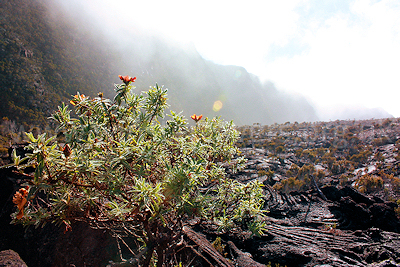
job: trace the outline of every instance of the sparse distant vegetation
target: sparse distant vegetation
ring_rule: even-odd
[[[259,177],[268,176],[267,183],[276,189],[286,192],[306,190],[316,186],[322,187],[327,184],[352,185],[361,192],[376,194],[387,200],[396,201],[400,196],[399,192],[400,170],[399,141],[400,123],[399,119],[385,119],[381,120],[347,121],[304,123],[291,123],[277,124],[266,126],[242,126],[237,128],[242,134],[237,146],[245,150],[253,147],[267,156],[267,167],[257,167],[257,173]]]

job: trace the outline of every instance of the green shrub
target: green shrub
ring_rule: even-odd
[[[57,136],[49,137],[44,133],[36,137],[31,133],[27,134],[30,140],[28,148],[34,152],[23,159],[15,157],[15,164],[20,171],[29,166],[36,166],[32,182],[27,191],[15,196],[14,202],[19,208],[13,216],[13,222],[37,226],[52,222],[65,227],[65,231],[71,230],[74,221],[85,221],[95,228],[108,229],[119,238],[123,236],[135,237],[143,246],[139,253],[142,266],[148,266],[153,259],[162,262],[179,241],[184,223],[195,216],[216,221],[221,232],[237,226],[247,228],[257,235],[261,235],[265,227],[263,205],[262,185],[258,182],[243,184],[227,178],[222,163],[230,162],[234,171],[244,166],[244,158],[233,159],[239,151],[234,145],[239,136],[232,122],[225,122],[218,118],[200,120],[201,116],[192,115],[195,126],[190,126],[182,115],[171,112],[164,125],[157,120],[164,117],[164,111],[167,106],[167,91],[157,85],[144,93],[132,93],[134,78],[120,76],[123,83],[116,86],[116,95],[113,101],[102,97],[91,98],[78,94],[69,102],[74,106],[77,117],[73,119],[70,109],[64,103],[51,117],[59,124],[57,131],[65,137],[63,144],[57,142]]]

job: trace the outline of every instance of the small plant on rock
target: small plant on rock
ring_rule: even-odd
[[[359,190],[360,192],[365,193],[370,193],[377,190],[383,189],[384,185],[384,181],[380,176],[365,174],[358,178],[355,183],[355,188]]]

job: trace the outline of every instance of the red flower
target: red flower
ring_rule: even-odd
[[[200,119],[201,120],[203,116],[203,115],[196,116],[198,115],[194,114],[190,117],[197,123]]]
[[[133,78],[127,75],[128,76],[124,76],[120,75],[118,77],[127,85],[131,82],[135,82],[136,78],[137,77],[133,77]]]

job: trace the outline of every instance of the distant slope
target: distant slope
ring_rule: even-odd
[[[112,82],[118,82],[117,74],[129,75],[138,77],[136,84],[139,90],[146,90],[149,85],[159,84],[169,88],[169,94],[171,109],[177,111],[184,111],[184,115],[188,116],[194,113],[210,116],[221,116],[226,119],[233,120],[237,124],[269,123],[291,121],[313,121],[318,119],[313,108],[304,98],[291,96],[279,91],[271,84],[262,84],[257,77],[247,72],[244,68],[236,66],[223,66],[203,59],[194,48],[174,46],[158,38],[141,34],[124,38],[125,48],[111,46],[115,43],[120,44],[122,40],[113,40],[105,41],[101,31],[79,20],[84,14],[75,15],[64,13],[54,1],[34,0],[2,0],[0,4],[0,35],[0,99],[3,106],[0,110],[0,117],[7,117],[20,123],[44,125],[49,114],[58,105],[77,92],[93,96],[102,91],[109,97],[113,95]],[[219,111],[213,110],[214,101],[220,101],[223,106]],[[149,53],[148,47],[152,48]]]

